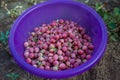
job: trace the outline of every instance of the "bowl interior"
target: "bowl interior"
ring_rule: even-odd
[[[95,53],[98,49],[100,46],[102,39],[103,34],[101,33],[103,33],[101,27],[102,27],[99,22],[94,15],[95,14],[93,14],[82,6],[80,6],[70,3],[72,4],[65,2],[67,3],[62,2],[56,3],[58,2],[44,5],[39,5],[33,9],[31,9],[31,10],[27,12],[27,14],[21,16],[21,17],[17,23],[17,25],[12,27],[16,27],[15,31],[13,35],[13,43],[15,47],[15,49],[17,53],[21,59],[24,59],[23,52],[24,54],[24,48],[23,46],[24,40],[25,42],[29,35],[28,33],[32,31],[34,27],[40,26],[41,24],[45,23],[49,23],[54,20],[59,19],[71,20],[76,22],[78,23],[87,30],[87,33],[92,37],[92,41],[95,47],[93,54],[93,58],[96,55],[100,55]]]
[[[71,20],[76,22],[78,23],[87,30],[87,32],[92,38],[93,43],[95,47],[95,48],[94,52],[96,52],[96,51],[99,46],[101,42],[102,36],[101,27],[99,23],[94,16],[95,15],[93,15],[89,12],[81,7],[79,7],[74,5],[59,3],[58,4],[50,5],[50,4],[45,6],[39,7],[34,10],[25,16],[24,17],[19,23],[14,34],[14,40],[15,48],[17,52],[21,58],[25,58],[23,56],[24,48],[23,46],[24,40],[25,42],[28,37],[28,32],[31,32],[35,26],[36,27],[42,25],[44,23],[49,23],[54,20],[59,19]],[[93,52],[93,56],[94,54]]]

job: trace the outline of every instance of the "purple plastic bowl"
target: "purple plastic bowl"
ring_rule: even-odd
[[[70,0],[53,0],[51,1],[45,2],[34,6],[29,9],[22,14],[15,22],[12,28],[11,28],[9,40],[9,44],[11,52],[15,60],[18,64],[21,67],[28,72],[41,77],[48,78],[64,78],[71,77],[75,75],[80,74],[84,72],[90,68],[98,62],[103,55],[106,48],[107,40],[107,30],[105,25],[103,21],[99,15],[92,9],[86,5],[81,3]],[[36,68],[32,66],[26,62],[23,55],[24,51],[24,47],[23,45],[24,41],[28,38],[28,32],[32,31],[33,28],[40,25],[44,23],[49,23],[53,20],[55,20],[58,19],[72,20],[79,23],[80,25],[84,27],[92,38],[93,43],[95,47],[92,57],[89,61],[75,68],[67,70],[61,71],[51,71],[43,70]]]

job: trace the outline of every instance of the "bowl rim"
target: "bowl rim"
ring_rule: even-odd
[[[107,40],[107,29],[102,19],[97,13],[96,11],[95,11],[90,7],[82,3],[74,1],[66,1],[62,0],[58,0],[56,1],[50,1],[38,4],[34,6],[33,6],[25,11],[25,12],[21,14],[23,15],[20,15],[14,23],[10,31],[9,40],[9,45],[11,53],[18,65],[24,69],[25,70],[31,73],[40,77],[49,78],[64,78],[71,77],[75,75],[80,74],[86,71],[96,64],[101,58],[103,55],[106,48]],[[22,59],[21,59],[17,53],[16,49],[15,51],[14,38],[14,33],[17,27],[18,24],[19,26],[19,23],[25,16],[39,7],[41,7],[51,4],[55,4],[57,3],[64,3],[74,5],[79,6],[87,10],[93,15],[94,15],[100,24],[102,32],[102,35],[105,35],[101,37],[103,38],[102,39],[100,46],[97,51],[96,53],[100,54],[98,55],[94,58],[92,58],[88,61],[80,66],[77,67],[72,69],[61,71],[48,71],[39,69],[32,66],[27,63]]]

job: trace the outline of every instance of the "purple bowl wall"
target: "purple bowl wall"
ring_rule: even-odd
[[[81,3],[76,2],[72,1],[50,1],[52,2],[47,2],[34,6],[23,13],[16,21],[12,27],[10,34],[9,43],[10,49],[13,56],[15,60],[18,64],[20,66],[25,70],[31,73],[41,77],[48,78],[65,78],[73,76],[81,73],[87,70],[95,64],[97,63],[104,53],[106,47],[107,39],[107,31],[104,23],[100,17],[94,10],[87,6]],[[23,55],[24,51],[23,43],[28,37],[28,32],[32,31],[33,28],[40,25],[44,23],[49,23],[53,20],[55,20],[58,19],[72,20],[76,22],[77,22],[84,27],[92,38],[93,43],[95,47],[93,54],[93,56],[89,61],[82,65],[73,69],[62,71],[49,71],[38,69],[26,63]]]

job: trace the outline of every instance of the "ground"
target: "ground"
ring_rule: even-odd
[[[98,64],[97,64],[92,68],[86,72],[82,73],[84,74],[78,75],[76,76],[71,78],[65,79],[63,80],[120,80],[120,49],[120,42],[109,42],[107,45],[107,50],[106,48],[105,54]],[[3,47],[1,48],[0,49],[0,80],[48,80],[46,79],[40,78],[36,76],[32,75],[27,72],[26,72],[17,65],[10,54],[10,52],[8,48],[7,47]],[[6,10],[4,8],[0,7],[0,31],[4,31],[10,28],[15,20],[17,18],[12,18],[8,15]],[[120,4],[118,0],[87,0],[77,0],[84,3],[89,5],[89,6],[93,7],[95,3],[102,2],[107,3],[105,2],[109,2],[109,4],[108,8],[110,7],[119,6],[120,8],[119,4]],[[4,0],[8,5],[9,8],[12,8],[18,4],[22,3],[25,9],[31,6],[32,4],[29,2],[30,3],[26,2],[31,0]],[[6,76],[9,74],[12,74],[10,73],[14,73],[18,75],[19,75],[17,79],[12,79]],[[1,0],[0,3],[1,5]],[[112,1],[112,6],[111,4]],[[88,1],[90,2],[87,2]]]

